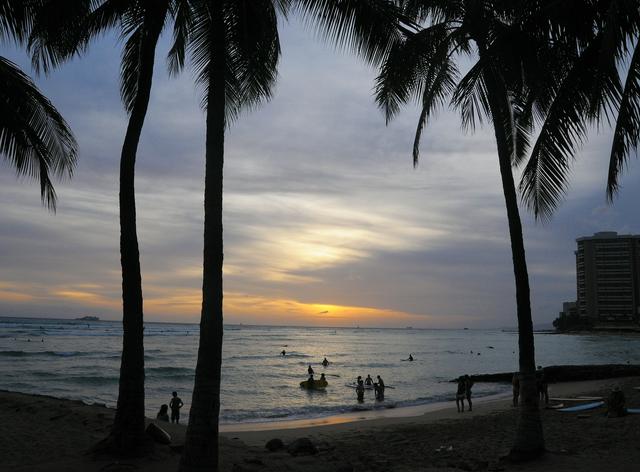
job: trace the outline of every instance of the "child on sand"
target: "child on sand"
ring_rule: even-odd
[[[170,421],[168,413],[168,405],[166,404],[162,404],[160,408],[160,410],[157,415],[157,418],[159,421],[168,422]]]
[[[181,408],[184,404],[181,399],[177,396],[177,392],[173,391],[172,394],[172,398],[169,405],[171,409],[171,423],[179,424],[180,412]]]

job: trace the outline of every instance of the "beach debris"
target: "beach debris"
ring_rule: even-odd
[[[437,452],[452,452],[453,450],[454,449],[452,445],[446,446],[445,445],[441,445],[434,451]]]
[[[336,472],[352,472],[355,470],[354,469],[353,465],[347,462],[337,465],[335,469]]]
[[[273,438],[268,441],[265,445],[266,449],[272,452],[284,449],[285,445],[283,441],[281,439],[277,438]]]
[[[164,444],[171,444],[171,436],[165,430],[153,423],[149,423],[145,431],[153,440],[159,443]]]
[[[100,468],[100,472],[118,472],[134,470],[138,469],[137,465],[130,463],[125,463],[117,461],[116,462],[110,463]]]
[[[288,445],[287,452],[294,456],[305,455],[314,455],[318,452],[317,449],[313,443],[309,438],[304,437],[297,439]]]

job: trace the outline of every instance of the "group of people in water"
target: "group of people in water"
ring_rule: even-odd
[[[165,404],[162,404],[158,413],[156,417],[159,421],[169,422],[179,424],[180,414],[180,410],[184,404],[182,400],[178,396],[176,391],[173,391],[171,399],[169,405]],[[171,416],[169,419],[168,410],[171,409]]]
[[[385,385],[383,380],[380,375],[377,375],[377,382],[374,382],[370,375],[367,375],[367,378],[363,380],[361,376],[357,376],[356,387],[356,393],[358,402],[360,403],[364,402],[364,393],[366,387],[373,387],[376,400],[384,400]]]

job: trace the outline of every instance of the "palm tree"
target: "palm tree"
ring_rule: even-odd
[[[422,107],[413,148],[414,166],[418,162],[421,133],[428,120],[438,108],[450,103],[460,110],[464,128],[474,129],[477,121],[487,120],[493,126],[508,223],[516,289],[521,397],[520,417],[515,442],[509,455],[514,460],[524,460],[537,457],[544,452],[544,440],[535,381],[535,354],[528,274],[518,200],[512,168],[525,160],[534,125],[534,110],[543,109],[548,100],[550,84],[566,71],[566,58],[572,58],[564,44],[555,44],[548,36],[531,29],[531,23],[542,14],[539,9],[525,8],[529,2],[510,0],[407,0],[399,2],[406,13],[421,23],[429,22],[428,26],[407,35],[406,39],[394,47],[382,68],[376,84],[376,99],[385,112],[387,121],[391,120],[409,100],[415,99]],[[462,53],[475,60],[468,72],[461,78],[454,59]]]
[[[123,454],[134,454],[140,452],[145,441],[143,314],[142,284],[137,233],[134,179],[136,156],[150,97],[156,48],[159,36],[170,19],[174,19],[174,45],[170,53],[170,67],[175,71],[181,67],[184,55],[183,42],[189,6],[187,0],[108,0],[97,2],[90,0],[47,0],[40,11],[43,20],[35,28],[30,44],[35,62],[46,70],[83,51],[92,39],[109,29],[118,28],[124,41],[121,65],[121,94],[129,119],[121,153],[119,206],[120,212],[120,243],[122,278],[123,320],[123,344],[116,415],[110,435],[99,447]]]
[[[354,49],[370,62],[380,61],[397,34],[396,9],[386,0],[203,0],[192,2],[192,20],[187,43],[197,75],[197,79],[204,89],[203,105],[206,109],[206,146],[204,249],[202,300],[199,349],[190,415],[180,471],[218,470],[218,434],[223,328],[223,228],[222,224],[224,148],[225,129],[242,109],[250,108],[271,97],[272,88],[275,81],[280,50],[277,24],[278,16],[294,12],[316,21],[327,37],[336,43]]]
[[[566,45],[572,56],[569,65],[551,88],[541,121],[540,133],[531,151],[531,156],[523,173],[520,185],[524,200],[538,218],[549,218],[560,203],[566,190],[570,166],[579,145],[586,141],[589,125],[614,124],[614,131],[609,160],[609,168],[606,191],[608,200],[612,201],[619,190],[619,179],[633,151],[637,149],[640,136],[640,0],[573,0],[554,4],[549,0],[539,0],[528,7],[544,13],[536,18],[535,26],[538,32]],[[624,70],[627,74],[624,81],[620,75]]]
[[[61,115],[52,104],[38,89],[31,79],[13,63],[0,55],[0,155],[14,167],[19,175],[26,175],[40,182],[42,202],[50,209],[55,210],[56,202],[56,195],[51,179],[51,175],[72,175],[77,156],[77,144],[69,127]],[[0,41],[15,41],[24,45],[28,37],[35,13],[30,4],[21,0],[0,0]]]

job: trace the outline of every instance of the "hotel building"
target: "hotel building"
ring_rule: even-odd
[[[619,235],[615,232],[598,232],[592,236],[577,238],[576,262],[577,284],[577,309],[580,317],[587,317],[596,325],[604,325],[614,323],[627,324],[640,322],[640,235]]]

